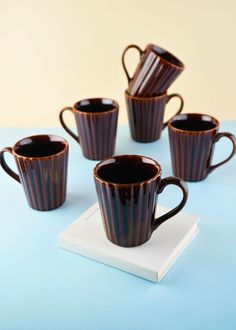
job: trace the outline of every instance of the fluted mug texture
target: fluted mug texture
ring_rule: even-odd
[[[186,183],[182,180],[178,178],[172,177],[161,179],[161,166],[154,160],[145,156],[133,155],[122,155],[109,158],[97,164],[94,170],[94,177],[98,199],[104,227],[107,238],[115,244],[125,247],[132,247],[140,245],[149,240],[154,230],[158,228],[161,224],[179,212],[184,206],[187,200],[188,192]],[[182,200],[178,206],[160,217],[155,218],[157,199],[158,196],[168,184],[174,184],[181,188],[183,195]]]
[[[101,160],[111,156],[114,154],[116,137],[119,106],[117,102],[111,99],[105,98],[93,98],[89,99],[85,99],[78,102],[72,107],[66,107],[61,110],[59,117],[62,126],[80,145],[84,156],[89,159],[94,160]],[[74,114],[77,128],[77,135],[73,132],[70,129],[64,122],[63,115],[65,111],[69,111]]]
[[[67,141],[58,136],[52,135],[36,135],[21,139],[12,147],[5,147],[0,153],[0,163],[3,169],[13,178],[17,181],[22,184],[29,206],[34,209],[42,211],[47,211],[57,208],[65,202],[66,196],[67,174],[68,155],[69,147]],[[4,155],[7,152],[11,153],[14,157],[18,169],[19,175],[9,168],[5,160]]]
[[[166,104],[173,98],[179,98],[180,102],[180,106],[175,115],[179,114],[182,110],[184,105],[184,100],[180,94],[170,94],[164,93],[158,96],[154,97],[140,97],[130,96],[126,90],[125,95],[128,116],[129,126],[132,139],[138,142],[145,142],[143,143],[152,142],[158,140],[161,136],[161,132],[167,125],[168,121],[164,122],[164,116]]]
[[[198,114],[190,113],[188,114],[181,114],[171,119],[168,124],[169,138],[171,157],[173,171],[174,175],[182,178],[187,181],[199,181],[204,179],[215,169],[229,161],[234,155],[236,151],[236,140],[235,136],[227,132],[218,132],[219,128],[219,121],[214,117],[204,114]],[[213,156],[215,143],[223,137],[228,138],[232,143],[232,151],[226,159],[217,164],[212,165],[212,158]]]
[[[166,50],[158,46],[153,44],[148,44],[143,51],[139,46],[135,45],[131,45],[127,46],[123,52],[122,57],[122,65],[128,80],[128,93],[132,96],[149,97],[158,95],[164,93],[169,88],[184,69],[184,64],[176,57],[172,54]],[[130,76],[126,67],[125,60],[125,56],[128,50],[134,48],[139,52],[140,60],[132,77]]]

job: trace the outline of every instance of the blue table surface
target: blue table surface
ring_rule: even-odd
[[[0,129],[0,147],[11,146],[21,138],[29,135],[45,133],[54,133],[65,137],[70,143],[67,201],[63,206],[53,211],[39,212],[28,207],[21,185],[12,179],[0,169],[0,330],[17,329],[31,330],[38,329],[78,329],[82,330],[91,329],[133,329],[236,329],[236,156],[228,163],[215,171],[204,181],[196,183],[189,183],[189,199],[183,211],[201,216],[200,232],[176,262],[161,282],[156,284],[61,249],[57,247],[57,236],[84,211],[96,201],[96,194],[92,174],[92,170],[97,162],[88,160],[83,157],[79,146],[60,128],[48,129]],[[163,167],[163,177],[172,175],[167,131],[164,131],[161,139],[155,143],[142,144],[131,141],[128,126],[119,126],[116,147],[116,154],[142,154],[155,158]],[[177,187],[167,187],[159,198],[159,203],[171,207],[178,203],[181,195]],[[221,160],[230,152],[231,143],[223,138],[215,147],[214,162]],[[236,134],[236,122],[222,122],[220,131],[227,131]],[[7,161],[15,167],[11,154],[6,156]]]

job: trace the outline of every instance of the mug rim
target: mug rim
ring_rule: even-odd
[[[92,98],[85,98],[80,100],[76,102],[73,106],[74,111],[84,115],[101,115],[101,114],[105,115],[106,113],[115,112],[119,110],[119,106],[118,102],[113,99],[105,97],[94,97]],[[78,109],[76,106],[77,105],[82,102],[85,101],[97,101],[100,100],[98,101],[107,100],[111,101],[112,104],[110,105],[113,105],[113,108],[106,111],[98,111],[94,112],[90,111],[85,111],[87,112]]]
[[[93,170],[94,179],[95,178],[102,183],[109,184],[119,187],[120,186],[124,187],[127,186],[127,187],[134,186],[139,186],[156,180],[156,179],[161,177],[162,171],[160,164],[155,160],[149,157],[141,155],[133,154],[126,154],[122,155],[112,156],[104,159],[97,164]],[[148,160],[150,165],[150,163],[156,167],[157,171],[157,173],[153,176],[145,180],[131,183],[118,183],[106,180],[102,178],[98,175],[98,170],[102,167],[112,163],[112,160],[116,160],[124,158],[122,159],[129,158],[135,158],[144,160],[144,159]]]
[[[164,62],[170,64],[168,65],[173,66],[182,70],[186,69],[184,63],[180,60],[174,55],[170,52],[168,51],[164,48],[154,44],[148,44],[146,47],[146,49],[150,49],[151,48],[155,53],[156,54],[161,57],[161,58]],[[178,64],[173,63],[170,61],[169,61],[163,57],[161,52],[165,52],[168,56],[174,59]]]
[[[132,99],[143,100],[153,100],[160,99],[164,98],[168,96],[167,91],[159,94],[159,95],[149,97],[133,96],[128,93],[128,89],[126,89],[125,92],[125,96],[126,96]]]
[[[69,143],[62,137],[57,135],[49,134],[36,134],[38,135],[33,135],[25,137],[19,140],[13,145],[12,150],[13,155],[17,157],[17,158],[30,159],[46,159],[54,157],[64,153],[69,147]],[[63,142],[64,144],[64,148],[60,151],[56,153],[51,154],[47,156],[24,156],[17,153],[16,149],[18,144],[23,141],[29,139],[35,138],[46,137],[44,136],[51,138],[56,138],[58,142]]]
[[[208,114],[200,113],[182,113],[171,118],[168,122],[168,128],[169,128],[178,132],[186,133],[187,132],[189,134],[197,134],[205,132],[210,132],[214,131],[218,129],[220,124],[219,120],[212,116]],[[186,116],[191,117],[193,116],[198,118],[207,117],[211,119],[211,121],[215,126],[212,128],[204,130],[191,130],[176,128],[173,124],[176,120],[176,118],[182,118],[187,121]],[[203,119],[202,121],[204,121]]]

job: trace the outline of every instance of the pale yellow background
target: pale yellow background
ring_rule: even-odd
[[[221,119],[236,119],[236,0],[222,0],[179,1],[141,0],[120,1],[58,0],[38,1],[22,0],[0,0],[0,38],[1,42],[0,99],[0,126],[29,127],[59,126],[58,113],[63,106],[74,104],[77,100],[88,97],[103,96],[114,98],[120,103],[120,123],[127,120],[123,93],[127,83],[120,61],[122,51],[129,43],[135,43],[144,48],[147,43],[155,43],[171,51],[185,63],[186,69],[172,86],[169,92],[179,92],[185,97],[185,112],[200,112],[212,114]],[[134,68],[137,61],[137,55],[131,53],[129,57],[129,66]],[[177,105],[173,102],[168,108],[169,111],[176,109]]]

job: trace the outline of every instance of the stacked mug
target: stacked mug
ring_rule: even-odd
[[[153,44],[148,44],[143,51],[139,46],[131,44],[124,49],[122,56],[122,64],[128,80],[128,87],[125,93],[131,137],[136,141],[141,142],[152,142],[157,140],[160,138],[162,130],[167,126],[167,122],[163,121],[166,104],[173,98],[180,98],[180,106],[176,114],[177,115],[182,111],[184,103],[183,98],[178,93],[168,95],[167,90],[184,69],[184,65],[182,62],[169,52],[162,48]],[[129,74],[125,62],[125,57],[128,50],[134,48],[139,52],[140,59],[132,78]]]

